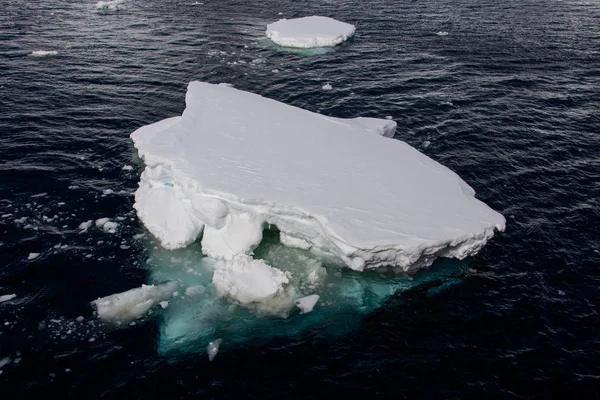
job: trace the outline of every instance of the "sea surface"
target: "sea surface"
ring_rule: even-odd
[[[276,1],[206,0],[126,0],[115,10],[98,10],[94,1],[73,0],[3,1],[0,13],[0,295],[16,294],[16,298],[0,303],[0,398],[257,398],[476,398],[600,398],[600,53],[600,2],[571,0]],[[458,173],[477,193],[477,197],[506,216],[508,225],[476,256],[462,262],[442,261],[412,279],[332,272],[333,281],[353,282],[365,290],[339,310],[319,306],[304,320],[297,314],[283,321],[246,314],[227,325],[219,325],[186,348],[164,348],[163,334],[169,327],[169,308],[117,329],[99,322],[89,304],[92,300],[159,280],[162,269],[202,262],[196,246],[172,254],[159,248],[133,212],[133,197],[143,166],[128,135],[139,127],[183,112],[186,86],[192,80],[223,82],[296,106],[336,117],[392,117],[398,124],[397,137]],[[328,50],[295,51],[280,49],[264,38],[265,25],[278,19],[322,14],[356,25],[356,35],[345,44]],[[119,224],[114,234],[92,226],[83,232],[80,223],[107,217]],[[204,349],[210,337],[223,338],[219,355],[210,363]],[[281,248],[267,243],[257,253],[277,258]],[[260,328],[245,330],[242,319],[258,321]],[[40,58],[31,54],[38,50],[57,52]]]

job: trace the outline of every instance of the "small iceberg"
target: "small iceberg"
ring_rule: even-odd
[[[448,36],[449,33],[445,31],[439,31],[435,34],[438,36]]]
[[[50,51],[40,50],[32,51],[32,53],[30,55],[33,57],[43,57],[54,56],[58,54],[58,52],[56,51]]]
[[[163,306],[168,299],[175,293],[178,287],[178,283],[174,281],[156,285],[143,285],[139,288],[135,288],[121,293],[114,294],[92,301],[91,304],[96,311],[99,318],[104,321],[118,324],[128,322],[134,319],[141,317],[153,307],[159,304],[163,309],[168,306],[168,302]]]
[[[284,47],[301,48],[332,47],[337,45],[347,40],[355,34],[355,26],[350,24],[338,21],[329,17],[317,16],[311,16],[294,19],[283,19],[271,24],[267,25],[266,36],[275,43]]]
[[[124,0],[112,0],[108,1],[98,1],[96,4],[95,8],[99,10],[117,10],[121,8],[123,3],[126,1]]]

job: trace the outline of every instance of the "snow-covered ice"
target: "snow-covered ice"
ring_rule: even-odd
[[[281,46],[297,48],[332,47],[345,41],[355,33],[355,27],[350,24],[338,21],[329,17],[317,16],[312,16],[303,18],[289,19],[283,19],[271,24],[267,25],[266,36],[275,43]]]
[[[476,198],[473,190],[453,172],[401,141],[385,138],[395,135],[396,122],[390,120],[370,118],[340,119],[313,113],[225,85],[191,82],[186,97],[186,108],[182,116],[170,118],[138,129],[131,136],[146,165],[135,195],[135,208],[139,217],[153,235],[168,249],[182,248],[196,240],[203,231],[202,248],[204,253],[216,259],[213,281],[219,294],[242,304],[278,301],[293,304],[293,291],[288,290],[290,275],[252,257],[252,250],[261,242],[264,227],[270,223],[280,230],[282,243],[329,255],[358,271],[380,267],[392,267],[397,271],[412,273],[431,264],[437,257],[464,258],[474,254],[493,236],[495,229],[504,230],[505,219]]]
[[[27,259],[29,260],[33,260],[39,257],[40,255],[40,253],[32,253],[34,252],[30,253],[29,254]]]
[[[0,298],[0,303],[8,301],[13,299],[17,297],[17,295],[15,294],[9,294],[7,295],[1,295]]]
[[[39,50],[35,50],[37,51],[32,51],[31,56],[36,57],[44,57],[57,55],[59,53],[56,51],[51,51]]]
[[[333,89],[332,85],[328,83],[322,86],[322,90],[327,91],[329,91]]]
[[[124,292],[115,294],[100,298],[91,302],[97,313],[99,318],[105,321],[114,323],[121,322],[127,322],[133,319],[141,317],[153,307],[158,304],[163,308],[161,303],[170,298],[178,287],[178,282],[172,281],[157,285],[143,285],[139,288],[135,288]]]

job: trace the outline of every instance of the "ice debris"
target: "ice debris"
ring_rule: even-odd
[[[219,350],[219,347],[222,341],[221,339],[218,339],[209,343],[207,346],[207,350],[209,361],[213,361],[217,354]]]
[[[9,294],[5,295],[1,295],[0,298],[0,303],[1,303],[12,300],[13,299],[17,297],[17,295],[15,294]]]
[[[124,292],[111,295],[92,301],[91,304],[95,309],[100,319],[105,321],[114,323],[125,322],[141,317],[153,307],[171,297],[178,287],[178,282],[172,281],[157,285],[143,285],[139,288],[135,288]]]
[[[112,221],[108,218],[100,218],[95,221],[96,226],[100,229],[107,233],[115,233],[118,226],[117,222]]]
[[[300,309],[302,314],[304,314],[312,312],[314,307],[320,298],[320,296],[315,294],[313,294],[296,300],[295,305]]]

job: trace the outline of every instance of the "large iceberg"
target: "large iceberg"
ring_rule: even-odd
[[[294,306],[294,300],[311,293],[296,293],[292,275],[251,256],[263,237],[263,228],[277,226],[282,245],[303,249],[339,262],[356,271],[385,267],[410,274],[431,264],[438,257],[462,259],[476,253],[494,234],[495,229],[504,230],[505,218],[474,197],[475,193],[458,175],[401,141],[388,138],[394,134],[396,123],[389,120],[369,118],[342,119],[324,116],[225,85],[191,82],[186,97],[186,108],[181,116],[167,119],[138,129],[130,135],[146,165],[135,195],[135,208],[140,219],[166,249],[176,249],[189,245],[202,235],[202,252],[215,260],[213,282],[219,295],[246,305],[261,303]]]
[[[349,39],[355,32],[355,27],[350,24],[338,21],[329,17],[317,16],[312,16],[303,18],[289,19],[283,19],[271,24],[267,25],[266,36],[279,46],[298,48],[333,47]]]

